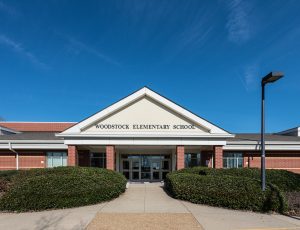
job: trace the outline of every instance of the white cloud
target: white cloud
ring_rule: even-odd
[[[6,36],[2,34],[0,34],[0,44],[4,45],[11,49],[15,52],[23,56],[33,63],[34,64],[39,66],[40,67],[47,68],[47,65],[39,60],[34,54],[24,48],[21,44]]]
[[[259,70],[260,72],[259,67],[257,63],[246,66],[243,70],[242,73],[239,73],[240,78],[244,87],[247,90],[245,91],[249,91],[255,88],[257,84],[258,76]]]
[[[249,3],[242,0],[233,0],[228,4],[229,12],[227,20],[226,27],[226,28],[228,32],[228,40],[239,44],[243,43],[247,41],[251,38],[252,34],[252,30],[249,17],[250,6]]]

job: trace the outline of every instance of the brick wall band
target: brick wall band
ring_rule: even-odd
[[[269,169],[285,169],[289,171],[300,173],[300,153],[273,153],[267,152],[266,155],[266,168]],[[261,160],[260,153],[256,152],[257,153],[245,153],[244,156],[244,167],[256,168],[260,168],[261,164]]]
[[[4,153],[0,153],[0,170],[11,170],[16,169],[16,154],[15,154],[11,152],[2,152]]]

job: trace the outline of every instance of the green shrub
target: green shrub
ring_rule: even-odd
[[[242,177],[246,177],[255,179],[260,180],[260,169],[254,168],[247,168],[235,169],[237,168],[229,169],[218,169],[203,167],[195,167],[191,168],[187,168],[177,171],[179,173],[189,173],[201,175],[224,176],[224,175]],[[279,187],[283,191],[289,192],[292,191],[300,191],[300,175],[295,173],[284,170],[276,170],[266,169],[266,178],[267,182],[271,183]]]
[[[126,190],[126,180],[124,176],[116,172],[109,170],[97,168],[71,167],[57,167],[59,168],[47,169],[36,169],[24,171],[21,171],[13,177],[12,183],[8,191],[0,198],[0,210],[13,211],[30,211],[49,209],[66,208],[86,205],[98,203],[104,201],[110,200],[117,197]]]
[[[268,211],[284,212],[286,209],[286,202],[280,190],[276,186],[268,184],[266,192],[262,192],[260,188],[260,182],[257,180],[245,177],[237,177],[225,175],[221,176],[206,175],[198,175],[194,173],[183,173],[174,172],[167,175],[165,183],[166,183],[166,188],[174,198],[185,200],[195,203],[204,204],[234,209],[238,209],[267,212]]]

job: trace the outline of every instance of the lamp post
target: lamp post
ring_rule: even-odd
[[[285,75],[281,72],[271,72],[261,79],[261,85],[262,89],[261,108],[261,187],[262,191],[265,191],[266,187],[265,165],[265,85],[269,83],[272,83],[278,80],[284,76]]]

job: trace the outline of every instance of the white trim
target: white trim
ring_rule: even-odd
[[[220,140],[208,140],[186,139],[180,139],[182,138],[174,139],[157,139],[149,138],[145,139],[141,138],[128,138],[124,139],[110,138],[106,138],[104,139],[97,139],[93,140],[89,139],[85,140],[75,140],[77,139],[71,140],[65,140],[65,144],[68,145],[134,145],[132,146],[141,145],[155,145],[159,146],[164,145],[195,145],[193,146],[209,145],[213,146],[214,145],[218,145],[222,146],[226,145],[226,141]]]
[[[145,96],[149,97],[166,107],[174,111],[182,116],[187,119],[192,121],[205,129],[211,133],[227,135],[232,138],[232,134],[229,133],[218,127],[199,117],[192,113],[169,100],[163,97],[151,90],[145,87],[117,102],[103,110],[97,113],[64,131],[60,134],[57,134],[57,136],[66,136],[69,134],[73,134],[77,133],[78,134],[85,128],[107,116],[121,109]]]
[[[185,138],[223,138],[234,137],[234,135],[228,134],[203,134],[195,133],[193,136],[193,133],[186,133],[186,134],[181,132],[171,133],[166,132],[162,133],[162,132],[151,133],[143,132],[139,133],[135,132],[128,132],[124,133],[115,133],[101,134],[89,133],[79,134],[75,133],[65,134],[56,134],[56,136],[63,137],[79,137],[83,138],[94,137],[158,137],[162,138],[166,137],[170,138],[174,137],[176,138],[180,137]]]
[[[8,143],[0,143],[0,149],[5,149],[9,150],[9,147],[13,148],[14,150],[19,149],[50,149],[48,150],[57,149],[63,149],[63,150],[68,148],[67,145],[66,145],[62,143],[61,144],[57,143],[58,144],[52,143],[54,144],[46,143],[14,143],[16,142],[9,144],[11,145],[10,147]]]
[[[15,143],[62,143],[63,145],[64,141],[62,140],[0,140],[0,144],[3,143],[10,143],[8,142]]]
[[[266,144],[265,147],[266,150],[274,150],[278,151],[283,150],[281,151],[288,150],[300,150],[300,144],[298,141],[298,144],[286,144],[288,143],[282,144]],[[245,145],[241,144],[231,145],[233,144],[229,144],[225,146],[224,145],[223,150],[231,150],[240,151],[247,150],[258,151],[262,148],[260,148],[260,144],[252,144]]]
[[[0,125],[2,122],[3,124],[8,123],[52,123],[50,124],[55,123],[79,123],[77,122],[69,122],[71,121],[62,122],[48,121],[50,122],[44,121],[46,122],[31,121],[0,121]]]

